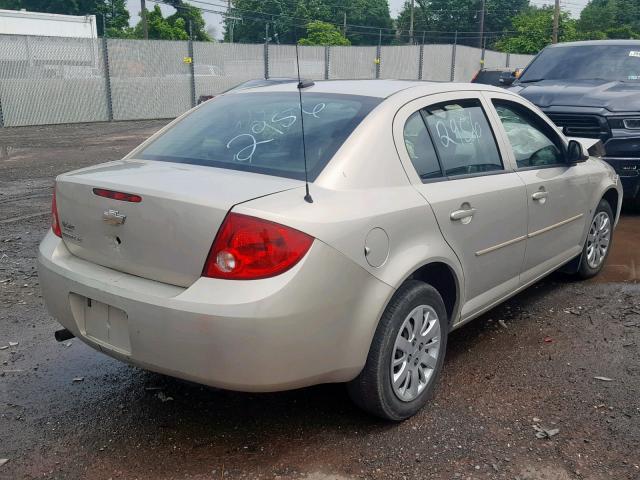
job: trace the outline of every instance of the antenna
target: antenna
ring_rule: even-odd
[[[314,82],[310,81],[304,81],[301,79],[299,61],[297,37],[296,39],[295,51],[296,53],[296,61],[298,81],[297,87],[299,95],[300,118],[301,122],[302,138],[305,178],[305,183],[306,193],[304,199],[307,203],[313,203],[313,200],[310,194],[309,188],[306,149],[304,125],[304,115],[302,101],[302,89],[314,85]]]

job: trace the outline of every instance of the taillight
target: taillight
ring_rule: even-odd
[[[60,225],[57,208],[56,197],[56,189],[54,185],[52,201],[51,212],[51,228],[54,234],[59,237],[63,237],[62,236]]]
[[[234,213],[230,213],[223,223],[215,239],[203,270],[203,277],[242,280],[260,279],[278,275],[290,269],[306,254],[314,240],[311,236],[299,231],[283,225],[254,217]]]
[[[137,203],[140,203],[143,199],[138,195],[98,188],[94,188],[93,192],[95,195],[115,200]]]

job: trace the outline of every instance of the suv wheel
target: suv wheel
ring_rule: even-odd
[[[384,312],[373,339],[364,369],[348,386],[349,393],[354,402],[366,411],[385,419],[396,421],[403,420],[415,414],[427,403],[433,392],[443,364],[446,348],[448,329],[448,320],[444,303],[438,291],[426,283],[412,280],[404,284],[395,294]]]
[[[602,269],[610,250],[612,238],[613,222],[614,216],[610,205],[604,198],[600,202],[594,214],[583,249],[578,274],[582,278],[586,279],[597,275]]]

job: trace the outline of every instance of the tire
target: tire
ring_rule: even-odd
[[[610,205],[606,200],[602,199],[599,203],[592,218],[581,256],[577,275],[579,278],[586,279],[593,277],[601,271],[605,263],[611,249],[613,229],[614,215]],[[606,251],[603,253],[601,248],[596,248],[595,245],[603,246],[606,237]],[[603,229],[597,219],[607,218]],[[597,261],[594,261],[595,258],[591,252],[596,252]]]
[[[449,327],[449,321],[443,300],[437,290],[430,285],[416,280],[409,280],[396,292],[387,306],[374,335],[366,363],[361,373],[347,385],[348,391],[353,401],[361,408],[372,414],[387,420],[400,421],[413,416],[425,405],[432,395],[444,361]],[[428,320],[421,329],[421,336],[413,334],[420,318]],[[392,356],[395,357],[397,365],[392,366]],[[393,387],[392,376],[398,380]],[[436,322],[439,328],[439,334],[436,333]]]

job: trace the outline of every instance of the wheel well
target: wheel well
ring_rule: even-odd
[[[610,205],[612,209],[614,216],[614,218],[617,213],[617,211],[619,199],[618,193],[615,189],[611,188],[612,189],[607,190],[603,196],[603,199],[607,201]]]
[[[423,266],[414,272],[409,278],[427,283],[434,287],[440,294],[444,302],[450,322],[452,321],[458,298],[458,285],[455,275],[449,266],[444,263],[439,262],[435,262]]]

